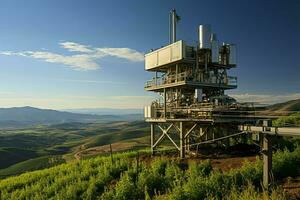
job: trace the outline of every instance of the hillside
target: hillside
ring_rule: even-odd
[[[75,158],[88,157],[103,154],[107,151],[105,145],[113,144],[113,151],[121,151],[130,150],[138,148],[145,148],[149,142],[149,128],[145,122],[141,121],[136,121],[130,122],[124,121],[122,122],[98,123],[72,123],[58,124],[47,126],[40,126],[32,128],[13,130],[0,130],[0,176],[8,176],[12,174],[18,174],[26,171],[30,171],[47,167],[49,166],[46,157],[57,155],[61,155],[65,160],[74,160]],[[29,163],[37,163],[30,166]],[[23,170],[21,166],[25,166]]]
[[[267,109],[267,110],[271,111],[280,112],[291,112],[295,111],[299,112],[300,110],[300,99],[296,99],[298,100],[293,100],[285,102],[272,105],[268,106]]]
[[[123,154],[115,154],[112,161],[110,157],[101,157],[68,163],[47,169],[33,172],[26,173],[16,177],[11,177],[0,181],[0,199],[84,199],[88,200],[95,199],[111,200],[128,199],[157,199],[174,200],[204,199],[247,200],[251,199],[255,200],[262,199],[262,190],[261,186],[262,172],[262,162],[259,160],[244,163],[242,168],[237,168],[227,172],[215,168],[209,160],[198,160],[182,161],[172,158],[164,156],[151,159],[148,152],[132,152]],[[273,165],[274,179],[281,180],[289,176],[299,176],[300,154],[299,146],[294,152],[278,152],[274,154]],[[288,200],[297,199],[290,194],[285,193],[282,188],[272,188],[272,199]]]
[[[75,113],[88,114],[105,115],[125,115],[134,114],[138,114],[142,115],[143,114],[143,110],[141,109],[126,109],[106,108],[84,108],[80,109],[67,109],[63,111],[65,111]]]

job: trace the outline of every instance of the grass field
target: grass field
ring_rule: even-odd
[[[262,173],[262,162],[253,154],[234,155],[234,147],[226,150],[220,149],[225,156],[220,156],[216,151],[209,161],[202,159],[194,158],[184,161],[178,160],[175,152],[169,153],[168,142],[165,143],[167,151],[153,159],[149,156],[149,152],[144,150],[149,146],[149,127],[144,121],[131,122],[94,123],[90,124],[71,123],[48,126],[38,126],[30,129],[0,130],[0,180],[0,199],[138,199],[262,199],[261,183]],[[278,151],[274,157],[274,177],[278,180],[284,180],[289,176],[295,177],[300,176],[300,138],[283,138],[277,137],[274,141],[274,148]],[[275,184],[272,190],[273,199],[290,199],[295,198],[283,192],[283,189]],[[283,117],[275,121],[276,126],[292,122],[297,125],[299,118],[298,114],[294,114],[288,117]],[[110,143],[114,152],[112,163],[110,157],[106,157],[110,151]]]
[[[122,151],[145,147],[148,143],[148,127],[146,127],[146,123],[141,121],[137,122],[123,122],[101,123],[83,124],[85,123],[70,123],[47,126],[38,126],[34,128],[13,130],[0,130],[0,177],[21,173],[26,171],[30,171],[38,169],[42,169],[62,162],[61,159],[69,161],[75,159],[74,155],[80,155],[80,157],[88,157],[104,153],[101,148],[99,151],[92,151],[94,147],[104,146],[108,144],[113,144],[114,151]],[[59,157],[61,161],[49,164],[48,159],[54,157]]]
[[[148,152],[143,151],[139,152],[132,152],[115,154],[112,161],[109,157],[102,156],[90,159],[82,160],[60,165],[47,169],[25,173],[19,176],[8,178],[0,181],[0,191],[1,199],[115,199],[194,199],[248,199],[262,199],[261,179],[262,177],[262,163],[259,159],[254,162],[245,162],[241,168],[223,172],[218,169],[214,169],[209,160],[198,162],[192,161],[182,161],[175,158],[158,157],[151,159]],[[285,151],[280,151],[274,154],[273,164],[274,179],[280,180],[286,177],[300,175],[299,167],[300,163],[300,148],[298,147],[293,152]],[[271,190],[272,199],[294,199],[288,194],[284,193],[282,188],[276,186],[276,183]]]
[[[17,175],[21,174],[25,172],[37,170],[47,168],[58,165],[66,162],[65,161],[62,157],[63,156],[44,156],[36,158],[33,159],[29,159],[25,161],[21,162],[19,162],[7,168],[3,169],[0,170],[0,178],[6,177],[9,176]]]

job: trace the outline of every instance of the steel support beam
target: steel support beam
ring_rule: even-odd
[[[190,134],[195,128],[197,125],[197,123],[195,123],[190,130],[186,133],[184,137],[187,138]]]
[[[183,122],[179,122],[180,126],[179,125],[180,133],[179,131],[180,141],[180,148],[179,146],[180,150],[180,158],[183,159],[185,158],[185,138],[184,131]]]
[[[154,138],[155,140],[154,135],[154,125],[152,122],[150,126],[151,132],[151,154],[154,155]]]
[[[180,149],[174,140],[170,137],[169,133],[170,129],[174,126],[175,128],[175,125],[173,123],[168,126],[167,129],[165,129],[159,125],[156,126],[161,130],[162,133],[159,138],[155,141],[154,136],[154,129],[155,125],[153,122],[151,125],[151,151],[153,156],[154,152],[154,148],[158,146],[161,141],[162,143],[162,140],[166,137],[170,140],[177,150],[181,150]]]
[[[267,134],[263,134],[263,147],[262,151],[263,157],[263,185],[265,190],[268,191],[270,185],[272,180],[272,143],[271,136]]]
[[[166,98],[166,88],[164,88],[164,116],[165,120],[167,117],[166,114],[167,116],[167,111]]]

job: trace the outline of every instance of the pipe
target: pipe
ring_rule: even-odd
[[[172,10],[172,43],[176,42],[176,20],[177,22],[176,15],[176,10],[174,10],[176,9]]]
[[[169,18],[169,42],[170,44],[175,43],[177,39],[176,38],[176,26],[177,22],[181,19],[180,18],[176,13],[176,10],[174,9],[170,11]]]

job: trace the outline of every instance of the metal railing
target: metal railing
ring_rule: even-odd
[[[204,102],[196,104],[189,106],[179,106],[179,107],[168,105],[167,106],[166,112],[165,112],[163,103],[159,103],[155,102],[157,103],[151,105],[151,114],[147,118],[158,118],[156,119],[165,118],[170,119],[183,118],[190,119],[188,118],[201,119],[211,119],[215,116],[237,115],[255,115],[255,110],[250,106],[244,106],[240,104],[217,104],[210,102]]]
[[[205,77],[207,78],[193,76],[191,73],[183,72],[183,73],[175,74],[170,74],[165,76],[154,78],[150,80],[145,83],[145,88],[147,88],[157,86],[161,86],[163,85],[175,83],[183,81],[190,81],[196,83],[221,85],[226,86],[237,86],[237,77],[231,76],[225,76],[221,78],[219,77],[213,76]]]

